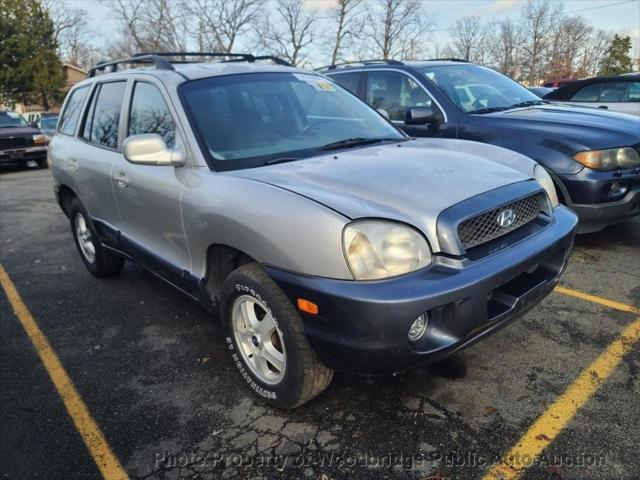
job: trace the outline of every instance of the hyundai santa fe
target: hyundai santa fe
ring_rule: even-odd
[[[230,358],[243,382],[255,395],[280,408],[294,408],[325,390],[335,370],[366,374],[393,373],[449,355],[481,339],[528,311],[553,289],[567,262],[578,218],[558,202],[552,180],[543,168],[518,153],[481,143],[443,139],[411,140],[371,107],[327,77],[248,55],[218,58],[219,62],[173,62],[167,54],[141,56],[98,66],[69,92],[49,152],[57,199],[69,219],[79,255],[89,272],[100,277],[118,274],[126,259],[139,263],[219,317]],[[137,63],[145,67],[121,69],[123,65]]]

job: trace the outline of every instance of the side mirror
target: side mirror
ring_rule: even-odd
[[[377,109],[378,113],[379,113],[385,118],[388,120],[390,119],[389,113],[386,110],[382,109]]]
[[[430,107],[414,107],[407,109],[405,115],[405,125],[420,125],[440,123],[441,119],[441,115]]]
[[[185,152],[177,146],[172,149],[168,148],[163,138],[157,134],[142,134],[128,137],[123,141],[123,153],[126,160],[134,164],[168,166],[182,166],[185,162]]]

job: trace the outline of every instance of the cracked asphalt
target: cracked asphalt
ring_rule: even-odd
[[[217,319],[136,265],[128,264],[121,275],[107,279],[93,278],[84,268],[73,244],[68,221],[55,203],[49,171],[0,167],[0,260],[61,361],[118,459],[132,479],[304,478],[319,480],[355,479],[477,479],[512,446],[551,402],[596,358],[635,316],[555,293],[517,322],[444,363],[418,368],[400,376],[369,378],[337,374],[326,393],[295,411],[273,410],[248,395],[227,355]],[[101,477],[5,295],[0,291],[0,476],[7,479],[92,479]],[[540,461],[524,472],[524,479],[640,479],[640,407],[640,348],[634,348],[546,451]],[[640,221],[633,221],[578,239],[563,286],[639,307],[640,303]]]

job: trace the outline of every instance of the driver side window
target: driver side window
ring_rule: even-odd
[[[431,107],[431,99],[422,86],[411,78],[399,72],[382,70],[380,71],[369,71],[367,74],[367,86],[366,90],[367,102],[375,108],[385,110],[389,115],[389,119],[393,121],[404,121],[406,109],[413,107]]]

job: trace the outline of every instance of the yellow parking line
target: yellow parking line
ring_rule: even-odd
[[[566,426],[578,411],[613,372],[619,364],[624,356],[640,338],[640,318],[638,318],[621,332],[619,336],[590,366],[586,368],[567,390],[544,412],[520,439],[516,445],[504,456],[501,463],[496,465],[484,476],[482,480],[510,480],[518,478],[525,469],[529,467],[542,452]]]
[[[563,287],[557,286],[555,289],[556,292],[598,304],[621,311],[640,315],[640,308],[618,302],[593,295]]]
[[[6,294],[17,316],[35,348],[67,410],[104,479],[113,480],[121,480],[129,478],[120,463],[110,448],[99,427],[94,420],[71,380],[45,336],[38,326],[27,307],[22,300],[16,288],[4,268],[0,264],[0,283]]]

